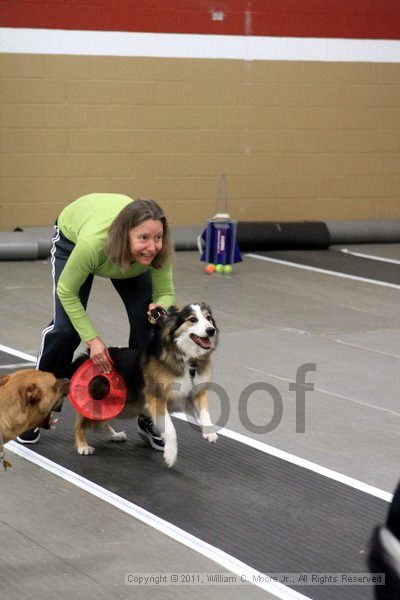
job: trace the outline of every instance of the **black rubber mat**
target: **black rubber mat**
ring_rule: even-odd
[[[388,506],[386,502],[222,436],[214,446],[203,440],[198,429],[174,418],[178,434],[179,451],[177,464],[170,470],[164,464],[162,454],[146,447],[137,434],[135,421],[122,423],[129,437],[126,443],[105,442],[100,434],[89,433],[87,440],[97,448],[93,456],[79,456],[73,446],[72,428],[74,417],[72,406],[64,406],[56,431],[43,432],[40,443],[31,449],[179,527],[264,573],[367,573],[365,562],[367,543],[373,526],[384,521]],[[364,586],[325,586],[298,586],[298,591],[311,598],[325,600],[372,599],[372,589]]]
[[[106,442],[101,434],[88,432],[88,441],[97,448],[93,456],[79,456],[74,449],[73,431],[74,411],[69,403],[65,402],[56,431],[42,431],[40,443],[30,449],[124,498],[231,555],[263,573],[368,573],[365,560],[369,538],[373,527],[385,520],[388,507],[386,502],[222,436],[214,446],[202,439],[199,429],[174,418],[178,434],[178,461],[172,469],[165,467],[162,454],[151,450],[142,442],[136,430],[136,421],[115,421],[115,429],[126,429],[129,441],[121,443]],[[298,586],[299,592],[316,600],[373,600],[372,588],[365,586]],[[14,364],[5,360],[23,360],[1,352],[2,364]],[[0,375],[10,371],[0,368]]]
[[[327,270],[338,273],[355,276],[392,284],[400,285],[400,265],[393,264],[366,258],[358,257],[335,250],[298,250],[294,251],[278,251],[256,252],[258,255],[281,260],[289,262]]]

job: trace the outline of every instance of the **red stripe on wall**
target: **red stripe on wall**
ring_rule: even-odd
[[[7,0],[0,0],[0,26],[5,27],[114,31],[169,33],[311,37],[382,39],[400,39],[400,0],[180,0]]]

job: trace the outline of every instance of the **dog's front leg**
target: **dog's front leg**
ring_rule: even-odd
[[[210,429],[215,429],[216,426],[212,423],[209,412],[208,405],[207,394],[204,389],[193,401],[195,411],[195,415],[202,429],[203,438],[212,443],[216,442],[218,436],[216,432]]]
[[[168,467],[172,467],[176,463],[178,449],[177,446],[177,437],[176,430],[170,416],[165,402],[160,400],[155,397],[147,398],[147,407],[149,415],[152,419],[153,423],[160,433],[165,443],[164,450],[164,459]]]

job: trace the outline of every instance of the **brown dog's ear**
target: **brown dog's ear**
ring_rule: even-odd
[[[9,375],[5,375],[0,377],[0,386],[2,386],[6,384],[10,378],[10,376]]]
[[[32,385],[27,386],[25,390],[25,397],[27,405],[29,403],[33,404],[40,401],[42,397],[42,392],[40,388],[35,384],[30,384]]]

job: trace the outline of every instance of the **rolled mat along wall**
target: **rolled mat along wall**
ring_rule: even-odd
[[[25,230],[21,230],[9,232],[0,232],[0,261],[22,261],[44,259],[49,256],[51,248],[51,238],[53,234],[53,229],[45,228],[28,228]]]
[[[324,249],[329,247],[330,243],[330,237],[328,229],[324,222],[284,222],[280,223],[272,222],[251,222],[239,221],[237,224],[237,239],[239,246],[242,251],[252,251],[294,249]]]
[[[237,240],[241,250],[245,252],[269,250],[308,249],[324,249],[333,244],[386,243],[400,243],[400,219],[388,220],[305,222],[256,222],[238,221],[237,226]],[[0,232],[0,261],[27,260],[45,259],[50,255],[51,241],[54,231],[53,227],[28,227],[11,232]],[[176,251],[189,251],[198,250],[197,238],[206,226],[203,224],[171,226],[171,231]]]
[[[326,224],[330,234],[331,244],[341,244],[396,243],[400,243],[400,219],[383,219],[381,220],[336,221],[327,221]]]
[[[319,249],[328,248],[330,243],[329,232],[324,222],[256,222],[238,221],[237,226],[237,240],[241,251],[292,249]],[[49,228],[18,228],[19,231],[0,233],[0,260],[22,260],[43,259],[49,255],[51,247],[51,239],[54,230]],[[171,226],[171,232],[176,251],[186,251],[198,249],[197,239],[204,229],[204,224],[193,225]],[[37,244],[37,256],[35,252],[35,244]]]

